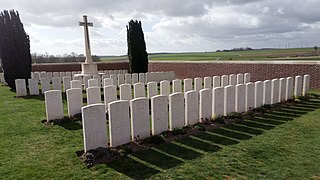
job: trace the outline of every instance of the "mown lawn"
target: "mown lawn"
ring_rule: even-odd
[[[150,61],[231,61],[229,60],[236,61],[272,61],[277,60],[275,61],[288,60],[293,61],[298,60],[302,61],[306,60],[313,61],[320,60],[320,56],[308,56],[306,55],[315,53],[314,48],[292,48],[288,49],[265,49],[255,50],[241,51],[219,52],[201,52],[179,53],[156,53],[152,54],[152,53],[147,56]],[[103,56],[99,58],[103,62],[109,62],[119,60],[124,61],[128,61],[127,56]]]
[[[129,178],[140,179],[229,179],[233,178],[240,179],[320,179],[320,99],[313,99],[307,102],[279,110],[246,120],[240,123],[224,127],[214,131],[206,132],[167,144],[157,146],[149,150],[132,153],[111,163],[99,165],[88,170],[78,158],[76,152],[83,150],[81,123],[72,123],[61,126],[56,125],[47,127],[40,122],[45,119],[45,110],[43,98],[30,97],[26,98],[14,98],[15,93],[10,91],[8,87],[0,85],[0,179],[90,179],[94,178],[113,179],[125,179]]]

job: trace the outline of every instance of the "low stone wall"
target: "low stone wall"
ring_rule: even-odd
[[[180,79],[210,76],[229,74],[247,73],[251,73],[251,80],[254,81],[264,80],[290,76],[293,77],[300,75],[309,74],[311,77],[311,89],[320,89],[320,62],[310,62],[276,61],[247,61],[237,62],[233,61],[225,62],[190,62],[186,61],[176,62],[163,62],[158,61],[149,63],[149,71],[175,71],[176,77]]]
[[[208,61],[204,62],[174,61],[167,62],[159,61],[151,61],[149,64],[149,72],[164,71],[174,71],[178,79],[212,76],[218,75],[219,76],[226,74],[251,73],[252,81],[256,81],[284,77],[293,77],[299,75],[310,74],[311,78],[311,89],[320,89],[320,62],[312,62],[278,61],[235,61],[213,62]],[[81,71],[81,63],[62,63],[60,64],[33,64],[32,69],[34,71],[45,71],[49,72],[60,71]],[[98,69],[101,70],[129,69],[129,62],[110,62],[108,63],[98,63]]]

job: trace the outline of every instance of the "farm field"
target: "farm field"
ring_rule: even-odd
[[[316,51],[312,48],[293,48],[289,49],[265,49],[255,50],[241,51],[219,52],[203,52],[181,53],[161,53],[149,54],[149,60],[152,61],[228,61],[232,60],[239,61],[268,61],[275,60],[279,61],[284,60],[305,60],[314,61],[320,60],[320,52]],[[115,61],[119,60],[124,61],[128,61],[127,56],[102,56],[100,58],[102,62]]]
[[[133,152],[110,163],[98,165],[89,169],[85,167],[75,154],[83,149],[82,125],[76,122],[62,125],[44,126],[42,122],[45,118],[44,98],[31,96],[23,98],[15,98],[15,93],[9,90],[7,86],[0,85],[0,175],[1,179],[91,179],[95,178],[114,179],[218,179],[320,179],[320,125],[319,121],[320,111],[320,99],[316,98],[285,108],[247,119],[237,124],[226,126],[220,129],[208,131],[169,143],[160,145],[148,150]],[[65,115],[66,113],[66,105],[64,100]],[[320,94],[319,90],[313,92]]]

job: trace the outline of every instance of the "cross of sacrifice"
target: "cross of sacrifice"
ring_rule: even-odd
[[[83,22],[79,22],[79,26],[84,26],[84,30],[85,44],[86,59],[85,62],[86,63],[90,64],[93,63],[92,57],[91,54],[91,50],[90,46],[89,35],[88,26],[93,26],[93,23],[92,22],[88,22],[87,20],[87,16],[85,15],[83,15]]]

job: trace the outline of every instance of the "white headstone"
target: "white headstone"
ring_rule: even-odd
[[[118,86],[119,86],[125,83],[124,74],[118,74]]]
[[[239,113],[241,113],[245,111],[245,106],[246,98],[245,94],[246,86],[243,84],[238,84],[237,86],[236,84],[236,88],[235,91],[236,89],[235,100],[235,111]]]
[[[128,84],[132,84],[132,79],[131,74],[125,74],[125,83]]]
[[[240,73],[241,74],[237,74],[237,84],[244,84],[244,75]]]
[[[114,74],[110,74],[110,78],[114,79],[113,80],[113,85],[116,85],[116,87],[118,82],[117,81],[117,76]]]
[[[102,85],[101,80],[101,76],[99,75],[95,75],[94,74],[93,79],[96,79],[98,83],[97,86],[101,88],[101,83]]]
[[[152,135],[157,135],[163,132],[168,130],[168,96],[162,95],[158,95],[151,98],[151,112],[152,130]]]
[[[99,87],[98,84],[98,80],[96,79],[89,79],[88,82],[88,87]]]
[[[174,93],[178,92],[182,92],[182,83],[180,79],[176,79],[172,81],[173,87],[172,93],[173,92]]]
[[[287,77],[286,92],[286,100],[292,99],[293,93],[293,78],[291,77]]]
[[[143,73],[139,73],[139,82],[144,83],[145,83],[145,74]]]
[[[286,98],[286,79],[284,78],[280,78],[279,81],[279,102],[284,101]]]
[[[40,71],[40,80],[42,78],[46,78],[47,77],[47,73],[42,71],[41,73]],[[52,74],[52,73],[51,72],[51,74]]]
[[[208,89],[203,89],[199,91],[200,96],[199,105],[199,117],[200,121],[202,121],[206,119],[211,119],[212,113],[212,89],[210,88],[206,88]],[[211,82],[211,77],[210,79],[210,84]]]
[[[184,93],[189,92],[187,91],[193,90],[192,79],[188,78],[186,79],[184,79]]]
[[[1,83],[5,83],[5,81],[4,74],[2,73],[0,73],[0,81]],[[39,73],[39,72],[38,71],[38,73]]]
[[[245,111],[249,111],[250,109],[254,108],[255,94],[255,87],[254,83],[250,82],[248,83],[246,83],[246,100]]]
[[[87,89],[89,87],[88,84],[89,79],[91,79],[91,76],[90,75],[86,75],[82,77],[84,78],[83,79],[84,89]]]
[[[306,74],[305,76],[304,74],[303,81],[303,86],[302,95],[305,96],[306,96],[309,91],[310,87],[310,75]]]
[[[64,79],[62,78],[66,76],[65,73],[66,72],[59,72],[59,75],[61,79]]]
[[[210,77],[204,77],[204,89],[212,89],[212,78]]]
[[[170,82],[168,80],[164,80],[160,82],[160,94],[163,95],[167,95],[167,97],[170,93]]]
[[[114,85],[108,85],[110,86],[105,86],[104,89],[104,102],[106,107],[106,111],[107,111],[108,105],[109,103],[117,100],[117,87]]]
[[[131,133],[130,129],[129,106],[129,101],[125,100],[119,100],[108,104],[109,125],[110,141],[110,147],[114,147],[128,143],[131,139],[130,137]]]
[[[40,72],[34,72],[33,75],[33,79],[39,80],[38,81],[39,84],[40,80]],[[2,75],[3,77],[3,74]],[[2,80],[1,81],[2,83]]]
[[[58,119],[62,119],[64,116],[62,98],[62,94],[61,90],[48,90],[50,91],[45,91],[45,95],[46,113],[47,121]]]
[[[222,75],[221,78],[221,86],[224,87],[228,85],[229,83],[229,76],[227,75]]]
[[[158,91],[157,82],[148,82],[147,85],[147,90],[148,98],[150,99],[154,96],[158,95]]]
[[[263,104],[263,83],[261,81],[257,81],[256,83],[255,81],[255,103],[254,107],[257,108],[262,106]]]
[[[132,93],[131,84],[124,84],[120,85],[120,100],[128,100],[128,101],[132,99]]]
[[[40,79],[41,85],[41,91],[43,95],[46,91],[50,90],[50,79],[48,78],[42,78]]]
[[[229,74],[229,85],[236,85],[237,83],[237,76],[235,74],[231,74],[230,76]]]
[[[101,103],[101,95],[100,88],[98,87],[89,87],[86,89],[87,95],[87,103],[88,105],[93,104]]]
[[[68,115],[69,116],[73,116],[77,114],[81,113],[81,109],[83,105],[83,101],[82,90],[81,88],[71,88],[73,89],[68,89],[66,92],[67,99]]]
[[[138,83],[139,82],[138,75],[137,73],[133,73],[132,76],[132,84]]]
[[[130,101],[131,119],[131,137],[132,141],[144,139],[150,137],[150,124],[149,105],[149,99],[148,99],[144,97],[140,97],[142,98],[137,98]],[[143,84],[144,86],[144,83],[140,83]]]
[[[271,81],[269,80],[265,80],[263,83],[263,104],[271,104],[271,86],[272,88],[271,84]]]
[[[75,79],[73,78],[77,77],[75,75],[79,73],[76,71],[72,71],[71,74],[74,81]]]
[[[81,84],[83,84],[83,78],[80,76],[75,76],[74,75],[73,80],[77,80],[81,81]]]
[[[296,76],[295,79],[294,94],[294,95],[296,98],[302,95],[302,77],[300,76]]]
[[[70,72],[66,72],[66,74],[64,74],[72,79],[72,73]]]
[[[64,76],[63,79],[63,91],[66,92],[66,90],[70,89],[71,87],[70,83],[71,81],[71,77],[69,76]]]
[[[55,90],[62,90],[62,86],[60,77],[52,77],[52,89]]]
[[[273,79],[271,82],[271,104],[274,104],[279,102],[279,79]]]
[[[169,95],[169,129],[172,131],[176,128],[185,126],[185,115],[184,98],[184,94],[183,94],[179,92],[178,93],[174,93]]]
[[[221,85],[220,82],[220,78],[222,77],[219,76],[213,76],[212,81],[213,79],[213,88],[218,87],[222,86]]]
[[[113,80],[112,78],[105,78],[104,80],[103,87],[111,85],[114,85]]]
[[[71,82],[70,80],[70,85],[71,89],[75,88],[79,88],[82,89],[82,82],[79,80],[72,80]]]
[[[53,72],[52,74],[54,75],[51,77],[60,77],[60,76],[59,72]]]
[[[224,87],[224,114],[226,117],[229,113],[234,112],[235,112],[235,86],[231,85],[229,85]]]
[[[42,76],[44,77],[48,77],[51,83],[53,75],[53,72],[46,72],[48,73],[44,72],[41,72],[40,74],[40,78],[42,78],[41,75],[41,73],[43,73]]]
[[[194,91],[195,89],[198,93],[202,88],[203,90],[202,83],[202,78],[198,77],[194,79]]]
[[[38,79],[28,79],[29,89],[29,94],[32,95],[39,95],[39,88],[38,81],[39,83]]]
[[[193,90],[185,93],[185,117],[186,125],[193,125],[199,122],[199,99],[198,92],[194,90]]]
[[[53,77],[52,80],[52,89],[55,90],[62,90],[62,86],[60,77]]]
[[[84,152],[95,149],[100,147],[107,148],[108,146],[108,135],[106,129],[106,115],[104,109],[105,109],[104,105],[99,103],[100,104],[87,105],[89,106],[82,107],[82,118],[83,130],[84,148]]]
[[[145,92],[145,84],[143,83],[135,83],[134,86],[134,98],[138,98],[147,96],[146,95]]]
[[[222,87],[215,87],[214,89],[213,87],[212,98],[212,115],[213,117],[222,116],[224,115],[224,88]]]
[[[27,89],[25,79],[15,79],[16,92],[16,96],[18,97],[27,96]]]
[[[244,76],[244,83],[249,83],[251,80],[251,74],[249,73],[245,73]]]

